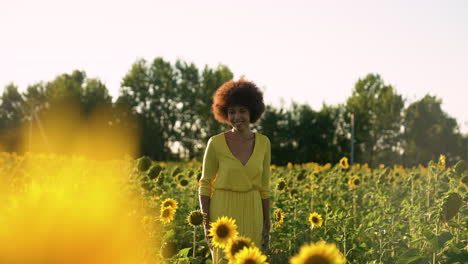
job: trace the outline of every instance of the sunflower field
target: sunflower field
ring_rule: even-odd
[[[144,157],[135,160],[129,157],[120,160],[100,161],[72,156],[0,153],[0,263],[211,263],[210,251],[203,234],[203,214],[199,211],[198,182],[201,176],[201,164],[197,162],[173,163],[157,162]],[[233,238],[230,245],[239,252],[231,256],[232,263],[367,263],[404,263],[408,264],[443,263],[466,263],[468,259],[468,164],[462,160],[452,167],[445,166],[445,158],[442,154],[440,159],[423,166],[405,168],[397,165],[369,168],[366,164],[350,166],[344,157],[339,164],[289,164],[285,167],[271,166],[271,235],[269,248],[262,251],[246,238]]]

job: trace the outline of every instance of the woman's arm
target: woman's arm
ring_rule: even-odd
[[[269,248],[270,234],[271,223],[270,222],[270,200],[269,198],[267,199],[262,199],[263,220],[262,242],[262,249],[265,250]]]
[[[203,225],[204,223],[204,233],[208,243],[210,244],[211,237],[208,236],[209,231],[210,227],[209,215],[210,201],[211,200],[209,196],[201,195],[199,195],[200,207],[203,214],[204,212],[205,218]]]
[[[201,211],[205,214],[204,229],[205,233],[205,237],[207,241],[209,246],[211,247],[210,243],[211,237],[208,236],[210,225],[210,208],[212,181],[215,177],[218,167],[218,162],[216,156],[216,152],[213,143],[213,138],[210,138],[207,145],[204,155],[202,167],[202,176],[199,182],[199,187],[198,191],[199,195],[200,207]]]
[[[270,235],[270,197],[270,175],[271,153],[271,144],[268,138],[267,138],[265,154],[263,164],[262,187],[261,194],[262,202],[263,220],[262,245],[262,249],[266,251],[269,247]]]

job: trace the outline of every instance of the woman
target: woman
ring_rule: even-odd
[[[236,219],[239,235],[249,237],[256,246],[266,249],[269,245],[270,225],[270,210],[269,191],[271,151],[269,139],[264,135],[252,132],[249,125],[256,122],[261,116],[265,109],[262,93],[254,83],[242,79],[238,81],[229,81],[223,84],[214,94],[212,108],[215,119],[222,123],[226,123],[232,126],[231,130],[212,136],[209,140],[205,152],[203,161],[202,176],[199,183],[199,195],[201,210],[208,217],[204,227],[206,238],[209,244],[211,239],[208,235],[209,223],[216,221],[218,217],[227,216]],[[212,249],[213,263],[219,263],[223,256],[223,252],[219,249]]]

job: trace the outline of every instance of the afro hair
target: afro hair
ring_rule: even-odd
[[[263,95],[259,88],[252,82],[242,79],[236,81],[231,80],[226,82],[217,89],[213,97],[212,111],[216,120],[222,123],[230,124],[228,117],[228,107],[236,105],[244,106],[249,110],[251,123],[255,123],[262,115],[265,110],[265,105],[263,99]]]

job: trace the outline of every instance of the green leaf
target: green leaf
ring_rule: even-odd
[[[427,240],[431,241],[434,237],[435,236],[433,232],[428,230],[425,230],[423,233],[423,234]]]
[[[172,238],[175,234],[174,230],[172,229],[170,230],[164,234],[163,241],[167,241],[172,239]]]
[[[418,249],[412,248],[411,248],[400,256],[397,260],[396,264],[425,264],[431,259],[428,257],[418,255],[420,254]]]
[[[176,254],[180,257],[186,258],[188,255],[191,248],[190,246],[189,248],[185,248],[180,250],[180,251]]]
[[[445,243],[453,238],[453,235],[451,233],[447,232],[442,232],[438,237],[438,247],[441,248],[445,245]]]

